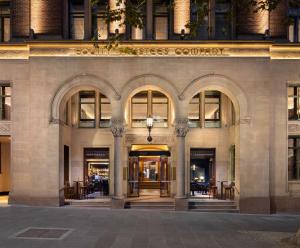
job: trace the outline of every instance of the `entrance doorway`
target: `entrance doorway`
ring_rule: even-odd
[[[215,150],[213,147],[212,149],[192,148],[190,154],[190,188],[191,196],[202,197],[204,198],[209,196],[209,191],[216,183],[215,155]]]
[[[128,180],[128,197],[136,197],[148,195],[154,195],[162,197],[170,197],[170,164],[169,162],[170,152],[166,150],[152,150],[148,147],[149,150],[134,150],[129,153]],[[147,149],[147,146],[143,147]]]

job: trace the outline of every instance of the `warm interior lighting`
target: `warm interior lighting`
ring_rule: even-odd
[[[132,145],[131,147],[131,151],[169,151],[169,149],[167,145],[158,145],[154,144],[146,145],[142,144],[144,145]]]
[[[126,29],[124,24],[123,24],[125,19],[125,15],[123,13],[122,16],[121,20],[110,22],[109,29],[112,34],[116,33],[116,31],[117,29],[119,34],[124,34]],[[111,11],[116,10],[126,9],[125,8],[125,0],[123,0],[117,7],[118,0],[110,0],[109,2],[109,6]]]
[[[182,30],[184,30],[184,33],[187,34],[191,31],[185,26],[190,22],[190,1],[182,0],[175,0],[174,13],[174,33],[178,34],[182,34]]]

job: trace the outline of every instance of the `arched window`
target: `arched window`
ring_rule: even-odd
[[[79,120],[79,127],[85,127],[92,128],[96,127],[97,120],[98,120],[100,128],[104,128],[109,127],[110,121],[112,114],[111,105],[108,98],[104,95],[100,93],[98,93],[94,91],[80,91],[79,94],[79,115],[80,113]],[[98,98],[99,100],[96,99]]]
[[[153,123],[154,127],[168,127],[169,107],[169,101],[167,96],[162,93],[158,91],[141,91],[133,96],[131,100],[131,113],[132,127],[146,127],[146,121],[147,117],[153,117]]]
[[[206,91],[197,94],[194,96],[189,104],[188,114],[189,124],[190,127],[221,127],[221,92],[217,91]]]

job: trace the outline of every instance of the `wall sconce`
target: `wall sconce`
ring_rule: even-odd
[[[152,142],[151,131],[153,127],[153,119],[152,117],[148,117],[146,121],[146,125],[148,130],[148,135],[147,140],[150,144],[151,140]]]

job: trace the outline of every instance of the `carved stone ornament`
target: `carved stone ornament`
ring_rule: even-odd
[[[120,119],[112,119],[111,122],[111,131],[114,137],[122,137],[125,130],[124,123],[124,121]]]
[[[175,123],[177,124],[175,124],[175,128],[176,136],[179,137],[185,137],[187,134],[189,130],[188,123],[188,119],[186,118],[182,119],[177,119]]]

